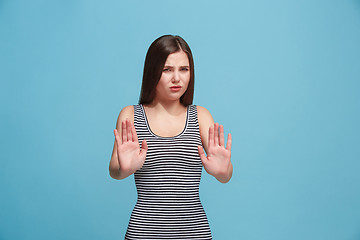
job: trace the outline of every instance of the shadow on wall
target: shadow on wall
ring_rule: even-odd
[[[354,1],[357,6],[359,11],[360,11],[360,0],[354,0]]]
[[[354,239],[355,240],[359,240],[360,238],[360,231]],[[358,2],[360,2],[359,0]],[[359,7],[360,9],[360,6]]]
[[[3,0],[0,0],[0,14],[3,12],[4,6],[5,5]]]

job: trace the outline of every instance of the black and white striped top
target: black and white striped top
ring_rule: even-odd
[[[138,197],[136,204],[132,212],[125,237],[127,239],[212,239],[208,221],[199,197],[199,186],[202,170],[202,163],[198,153],[197,146],[202,145],[201,141],[197,116],[197,110],[195,105],[191,105],[187,107],[187,118],[185,127],[179,135],[172,137],[164,137],[158,136],[152,132],[149,126],[143,106],[140,104],[134,106],[134,122],[140,146],[143,139],[146,139],[148,146],[148,151],[144,165],[134,174]]]

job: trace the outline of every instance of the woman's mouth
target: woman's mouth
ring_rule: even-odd
[[[170,88],[172,92],[176,92],[180,90],[181,88],[181,86],[172,86],[174,87],[170,87]]]

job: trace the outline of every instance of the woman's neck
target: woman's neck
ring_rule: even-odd
[[[183,113],[184,109],[186,109],[186,107],[179,101],[181,100],[175,101],[157,101],[155,98],[151,103],[147,105],[147,107],[152,109],[152,110],[160,113],[161,112],[166,112],[172,115],[177,115]]]

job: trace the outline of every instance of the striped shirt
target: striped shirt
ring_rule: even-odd
[[[197,116],[197,110],[195,105],[189,105],[187,108],[187,117],[185,126],[182,132],[176,136],[172,137],[161,137],[152,132],[149,126],[143,106],[140,104],[134,106],[134,122],[140,146],[143,139],[146,139],[148,146],[148,151],[144,165],[134,174],[138,197],[136,204],[132,212],[125,237],[130,240],[135,239],[212,239],[208,221],[199,197],[199,186],[202,170],[202,163],[198,153],[197,146],[202,144],[200,136],[199,127]]]

